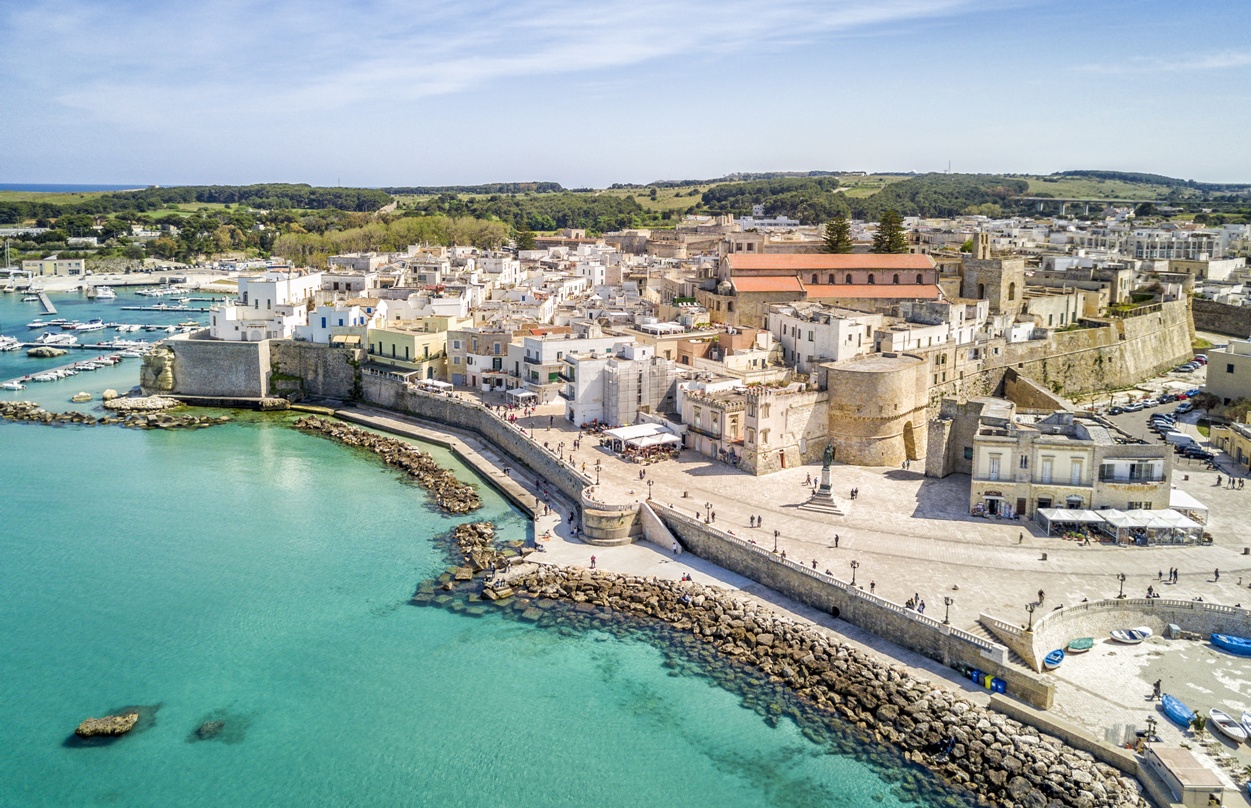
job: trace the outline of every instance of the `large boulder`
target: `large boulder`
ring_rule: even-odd
[[[75,730],[75,735],[85,738],[101,736],[119,736],[131,731],[139,720],[139,715],[136,711],[119,715],[106,716],[101,718],[89,718],[81,723]]]
[[[80,392],[71,397],[71,402],[78,403],[84,403],[92,400],[92,394],[85,392]]]
[[[119,394],[117,390],[110,388],[103,391],[100,398],[104,401],[109,401],[118,398]]]
[[[28,357],[37,358],[53,358],[63,356],[67,354],[67,350],[48,346],[38,346],[27,350]]]

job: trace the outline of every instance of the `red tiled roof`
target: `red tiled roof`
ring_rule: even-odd
[[[805,285],[808,299],[840,298],[845,299],[870,298],[901,299],[938,299],[940,295],[939,287],[935,285],[895,284],[843,284],[829,285]]]
[[[756,254],[750,255],[735,253],[726,257],[733,271],[770,270],[792,270],[797,272],[811,270],[913,270],[934,268],[935,264],[927,254],[828,254],[816,253],[794,254]]]
[[[778,276],[733,277],[730,281],[738,293],[763,293],[792,292],[798,295],[802,295],[803,287],[795,275],[776,275]]]

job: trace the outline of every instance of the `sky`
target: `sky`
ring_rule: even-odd
[[[719,0],[425,0],[25,0],[0,6],[0,182],[182,184],[289,182],[352,186],[436,185],[539,180],[575,187],[717,177],[733,172],[836,170],[1044,173],[1074,169],[1145,171],[1204,181],[1251,182],[1251,8],[1245,0]]]

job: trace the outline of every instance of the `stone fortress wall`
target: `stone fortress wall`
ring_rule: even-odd
[[[1214,301],[1196,298],[1192,300],[1194,327],[1199,330],[1245,339],[1251,338],[1251,306],[1240,306],[1221,303]]]
[[[925,360],[918,355],[889,353],[869,356],[823,366],[829,398],[828,436],[835,449],[835,460],[844,463],[875,466],[898,466],[905,460],[915,460],[925,456],[927,440],[928,370]]]
[[[1054,687],[1050,682],[1009,663],[1005,647],[851,586],[845,582],[777,556],[765,549],[652,500],[647,506],[686,550],[804,604],[820,610],[914,652],[951,667],[977,669],[1005,680],[1008,694],[1037,709],[1050,709],[1054,699]],[[662,547],[668,534],[653,539]]]

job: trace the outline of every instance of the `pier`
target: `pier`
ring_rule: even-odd
[[[199,307],[175,306],[121,306],[121,310],[136,311],[178,312],[209,312],[211,308]]]
[[[13,382],[17,382],[27,385],[44,383],[34,381],[32,377],[39,374],[48,373],[53,373],[57,371],[76,368],[81,364],[90,361],[90,359],[83,359],[67,364],[62,364],[50,367],[41,367],[26,374],[0,382],[5,384]],[[76,345],[74,346],[49,346],[67,349],[71,348],[88,349],[94,349],[103,355],[111,355],[126,349],[113,346],[102,346]],[[31,343],[29,347],[41,347]],[[12,391],[0,391],[0,393],[7,393]],[[122,357],[120,361],[124,361],[127,357]]]
[[[57,310],[48,297],[46,293],[38,290],[37,295],[44,310],[44,314],[57,314]]]

